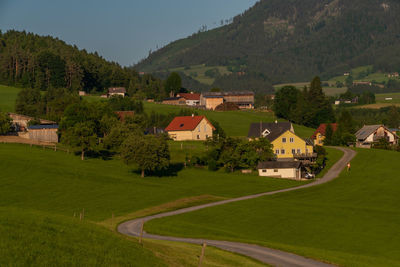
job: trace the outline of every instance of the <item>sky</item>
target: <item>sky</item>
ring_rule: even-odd
[[[80,48],[92,52],[96,51],[108,60],[117,62],[124,66],[132,65],[147,56],[148,52],[178,39],[186,37],[198,31],[202,25],[207,25],[209,28],[219,26],[221,19],[228,19],[243,12],[255,4],[258,0],[123,0],[0,0],[0,29],[4,32],[10,29],[23,30],[41,35],[51,35]]]

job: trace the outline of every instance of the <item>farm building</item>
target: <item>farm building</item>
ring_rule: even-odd
[[[297,179],[301,179],[302,177],[302,166],[301,162],[297,161],[268,161],[264,162],[259,163],[257,168],[259,172],[259,176],[265,176],[274,178]]]
[[[262,137],[268,139],[273,146],[274,153],[278,159],[293,159],[302,161],[307,162],[311,162],[315,160],[317,156],[316,153],[313,153],[313,143],[309,140],[304,140],[296,135],[294,132],[294,128],[290,122],[276,122],[272,123],[255,123],[251,124],[248,136],[249,140],[256,139]]]
[[[21,138],[22,137],[37,141],[44,142],[54,143],[58,143],[58,135],[57,133],[58,129],[58,125],[31,125],[33,126],[28,126],[28,130],[24,137],[21,134]]]
[[[186,105],[186,99],[182,97],[169,97],[171,98],[167,98],[162,101],[162,104],[175,105]]]
[[[120,96],[125,97],[126,93],[126,89],[123,87],[113,87],[115,88],[110,88],[109,87],[107,96],[109,97],[116,96]]]
[[[192,115],[192,116],[175,117],[171,123],[167,127],[165,130],[172,139],[176,141],[201,140],[205,140],[213,135],[214,127],[208,120],[205,116],[196,116]]]
[[[186,105],[191,106],[196,106],[200,105],[200,94],[191,92],[192,93],[180,93],[176,96],[179,97],[184,98],[186,101]]]
[[[26,130],[30,121],[34,121],[36,119],[34,118],[29,116],[12,113],[8,113],[8,114],[12,120],[12,125],[13,127],[17,132],[24,131]],[[40,119],[38,119],[41,125],[52,125],[56,124],[56,122],[48,120]]]
[[[314,145],[317,145],[322,146],[323,144],[324,138],[325,140],[326,135],[325,135],[328,124],[321,124],[314,133],[311,138],[313,141]],[[332,123],[330,124],[331,126],[334,133],[337,129],[338,127],[338,124],[336,123]]]
[[[399,137],[393,132],[383,125],[367,125],[363,127],[355,134],[356,136],[356,145],[357,147],[366,148],[371,148],[372,145],[377,142],[381,139],[386,139],[389,143],[394,145],[399,143],[398,142]]]
[[[250,91],[244,91],[242,92],[210,92],[202,93],[200,99],[200,105],[204,106],[208,109],[214,110],[217,106],[225,102],[230,102],[236,104],[241,109],[254,109],[254,93]]]

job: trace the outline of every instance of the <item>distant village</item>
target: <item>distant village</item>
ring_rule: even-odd
[[[251,123],[247,137],[249,141],[265,138],[272,144],[275,159],[261,162],[257,166],[259,176],[264,176],[289,179],[305,179],[314,178],[313,167],[317,162],[319,147],[323,146],[327,135],[327,127],[333,135],[339,127],[337,123],[327,124],[321,124],[311,137],[304,139],[297,135],[291,122],[269,122]],[[163,100],[161,104],[187,106],[202,109],[221,111],[228,110],[254,109],[254,93],[249,91],[242,92],[230,92],[180,93]],[[144,134],[156,135],[161,134],[167,134],[170,139],[177,142],[188,141],[205,141],[214,138],[215,127],[206,116],[193,115],[189,116],[176,116],[165,129],[148,129]],[[34,125],[30,123],[36,118],[13,113],[8,113],[12,121],[12,126],[18,137],[38,144],[49,143],[58,144],[58,125],[53,121],[39,119]],[[396,133],[397,129],[390,129],[383,125],[366,125],[355,133],[355,142],[347,144],[355,147],[370,148],[377,142],[383,139],[391,145],[398,145],[399,138]],[[123,97],[127,94],[125,88],[109,88],[106,98],[117,96]],[[130,116],[135,116],[133,111],[120,111],[115,113],[121,121]]]

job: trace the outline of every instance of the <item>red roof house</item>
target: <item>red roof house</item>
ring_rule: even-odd
[[[200,105],[200,97],[201,95],[197,93],[179,93],[178,96],[185,99],[186,101],[186,105],[193,106]]]
[[[311,138],[313,141],[314,139],[314,145],[322,145],[325,138],[326,129],[328,125],[329,124],[321,124],[314,133]],[[338,126],[338,124],[336,123],[332,123],[330,124],[331,126],[334,133],[337,130]]]
[[[210,137],[212,137],[212,134],[215,129],[214,127],[205,116],[197,116],[191,115],[193,116],[187,116],[175,117],[165,130],[169,135],[173,139],[177,141],[194,140],[205,140]]]

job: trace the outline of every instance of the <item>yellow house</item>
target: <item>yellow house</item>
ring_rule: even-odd
[[[263,137],[268,139],[273,146],[274,153],[278,159],[302,159],[306,158],[313,157],[313,146],[312,144],[297,136],[294,132],[294,128],[290,122],[275,122],[273,123],[255,123],[250,126],[248,137],[251,139]]]
[[[175,117],[165,130],[171,138],[175,141],[201,140],[205,140],[208,138],[213,136],[214,127],[208,120],[205,116],[196,116],[192,115],[192,116]]]
[[[314,145],[323,146],[326,135],[326,129],[328,125],[329,124],[321,124],[314,133],[311,138],[313,141]],[[337,130],[338,126],[338,124],[336,123],[332,123],[331,125],[330,123],[333,132],[335,132]]]

